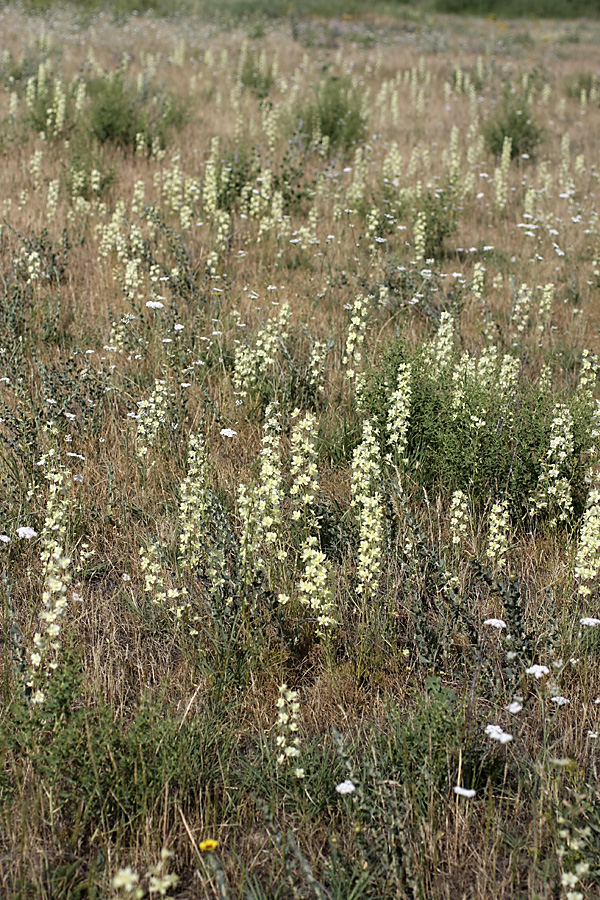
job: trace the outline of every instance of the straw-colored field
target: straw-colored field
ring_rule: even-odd
[[[229,31],[200,20],[75,18],[65,12],[34,19],[5,7],[0,14],[0,185],[0,526],[2,629],[0,728],[0,896],[8,900],[154,897],[347,900],[584,899],[600,897],[600,673],[600,403],[596,400],[600,345],[600,23],[469,20],[426,16],[248,21]]]

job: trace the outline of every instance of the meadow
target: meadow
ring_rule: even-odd
[[[419,7],[375,8],[370,15],[252,17],[226,22],[199,15],[166,19],[121,8],[117,17],[83,4],[79,14],[57,7],[41,16],[11,5],[0,8],[0,555],[0,896],[9,900],[169,898],[371,900],[589,900],[600,897],[600,394],[600,187],[600,22],[458,18]]]

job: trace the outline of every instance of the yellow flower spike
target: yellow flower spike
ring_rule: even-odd
[[[205,852],[210,852],[216,849],[218,845],[218,841],[214,839],[207,839],[199,843],[199,847],[200,851]]]

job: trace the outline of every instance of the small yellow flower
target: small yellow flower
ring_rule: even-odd
[[[218,845],[218,841],[214,839],[207,839],[199,843],[199,847],[200,851],[204,852],[208,852],[212,851],[216,849]]]

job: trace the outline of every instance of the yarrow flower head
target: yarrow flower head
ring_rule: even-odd
[[[22,526],[17,529],[17,537],[24,539],[31,539],[37,537],[38,533],[32,528],[28,526]]]
[[[500,726],[490,724],[485,727],[485,732],[491,739],[503,744],[507,743],[513,740],[512,734],[504,732]]]
[[[505,629],[507,627],[505,622],[500,619],[492,618],[484,621],[484,625],[492,627],[499,630]]]
[[[534,676],[536,679],[540,679],[544,676],[549,674],[549,668],[544,665],[534,664],[526,669],[526,674]]]
[[[473,789],[467,789],[457,785],[453,788],[455,795],[464,797],[468,799],[472,798],[476,795],[476,791]]]
[[[343,795],[347,795],[352,793],[357,789],[351,780],[347,780],[337,785],[335,789],[339,794]]]
[[[122,889],[127,893],[132,893],[139,881],[139,877],[137,873],[133,871],[131,867],[129,866],[118,870],[112,880],[112,885],[113,889],[118,890]]]

